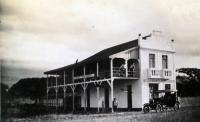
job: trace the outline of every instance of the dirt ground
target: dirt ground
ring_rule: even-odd
[[[4,120],[1,121],[4,122],[50,122],[139,122],[170,122],[196,122],[200,121],[200,107],[184,107],[186,108],[181,108],[181,109],[177,111],[169,110],[166,112],[156,113],[155,111],[151,111],[150,113],[145,114],[142,112],[120,112],[104,114],[92,114],[82,115],[78,114],[74,115],[73,114],[69,114],[63,115],[65,114],[60,114],[58,115],[54,114],[39,116],[24,118],[11,118]]]

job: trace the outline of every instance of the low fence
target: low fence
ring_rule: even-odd
[[[180,103],[181,107],[191,107],[200,106],[200,97],[183,97],[181,98],[180,99]]]

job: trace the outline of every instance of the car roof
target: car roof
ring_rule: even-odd
[[[157,90],[159,91],[155,91],[155,93],[160,93],[173,92],[177,92],[177,90]]]

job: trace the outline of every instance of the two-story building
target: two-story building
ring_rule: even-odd
[[[91,56],[86,59],[67,66],[44,72],[47,76],[47,104],[49,108],[61,109],[66,110],[78,110],[82,109],[87,110],[95,109],[99,112],[103,107],[105,110],[109,110],[113,111],[113,107],[112,102],[115,97],[118,102],[118,110],[131,110],[136,109],[141,110],[144,103],[149,102],[149,100],[152,96],[152,92],[158,90],[171,89],[176,90],[175,71],[174,57],[175,53],[174,41],[168,38],[158,31],[153,31],[152,33],[146,36],[142,36],[139,34],[137,39],[115,46],[105,49]]]

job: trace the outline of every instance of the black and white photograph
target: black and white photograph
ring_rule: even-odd
[[[196,122],[200,121],[200,0],[0,0],[0,99],[1,97],[0,118],[0,122]]]

